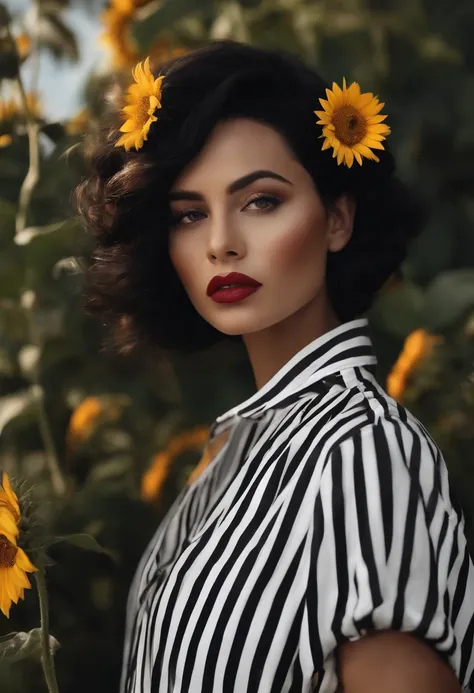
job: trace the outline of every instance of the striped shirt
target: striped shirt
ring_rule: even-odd
[[[357,319],[334,329],[303,348],[251,398],[216,419],[211,430],[211,441],[227,431],[229,439],[196,481],[183,489],[143,555],[130,591],[121,687],[123,693],[335,693],[338,688],[336,649],[342,642],[358,639],[371,630],[395,629],[419,636],[446,658],[467,692],[474,668],[474,568],[466,546],[463,517],[453,498],[443,457],[424,427],[381,389],[374,376],[376,362],[365,319]]]

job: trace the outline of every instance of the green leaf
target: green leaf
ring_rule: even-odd
[[[103,548],[92,535],[84,533],[79,533],[70,535],[62,537],[58,537],[50,543],[54,544],[62,542],[66,542],[72,545],[91,552],[103,554],[109,556],[116,563],[118,559],[117,556],[113,551]]]
[[[139,45],[143,53],[156,41],[158,33],[170,28],[174,24],[180,20],[192,14],[212,14],[214,4],[214,0],[166,0],[158,9],[144,17],[141,21],[135,22],[132,26],[132,35]]]
[[[19,633],[17,632],[19,631],[14,631],[2,636],[0,636],[0,644],[6,642]]]
[[[66,57],[75,63],[79,58],[79,52],[77,40],[74,33],[57,13],[43,11],[41,14],[41,19],[39,27],[39,38],[40,44],[50,50],[55,58],[61,58]]]
[[[21,632],[11,633],[0,640],[0,661],[7,660],[11,662],[15,662],[29,657],[39,660],[42,653],[41,632],[41,628],[35,628],[28,632]],[[59,642],[51,635],[49,636],[51,652],[54,654],[59,647]]]
[[[0,398],[0,434],[6,425],[22,417],[29,417],[35,410],[38,401],[42,394],[41,388],[33,386],[27,390],[22,391],[12,394]]]
[[[474,307],[474,270],[462,269],[446,272],[437,277],[429,286],[425,296],[424,323],[427,329],[435,332],[446,328],[460,320],[465,314]]]
[[[423,292],[415,284],[406,281],[400,285],[381,293],[376,300],[371,311],[371,320],[381,329],[399,338],[404,339],[414,330],[421,326],[424,303]]]
[[[55,144],[64,137],[66,132],[63,124],[59,122],[49,122],[51,123],[46,123],[42,126],[41,130],[49,139],[53,144]]]

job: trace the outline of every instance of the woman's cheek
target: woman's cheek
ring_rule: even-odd
[[[290,271],[309,264],[314,268],[318,265],[318,261],[326,252],[324,241],[324,232],[318,227],[317,220],[309,214],[290,225],[288,230],[275,234],[271,246],[268,250],[267,256],[272,265],[284,268]]]

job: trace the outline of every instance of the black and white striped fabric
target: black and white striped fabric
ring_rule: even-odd
[[[183,489],[142,558],[130,592],[121,692],[131,693],[335,693],[338,685],[335,651],[341,642],[358,639],[372,629],[396,629],[420,636],[447,659],[467,692],[473,671],[474,605],[474,568],[466,547],[463,518],[451,495],[445,463],[437,447],[419,421],[385,394],[374,378],[375,359],[365,320],[352,320],[302,348],[258,393],[216,420],[211,436],[230,430],[227,443],[193,485]]]

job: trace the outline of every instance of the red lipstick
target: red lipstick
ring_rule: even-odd
[[[256,280],[246,275],[236,272],[232,272],[224,276],[217,275],[212,278],[207,288],[207,295],[215,301],[219,303],[233,303],[242,300],[258,290],[262,284]]]

